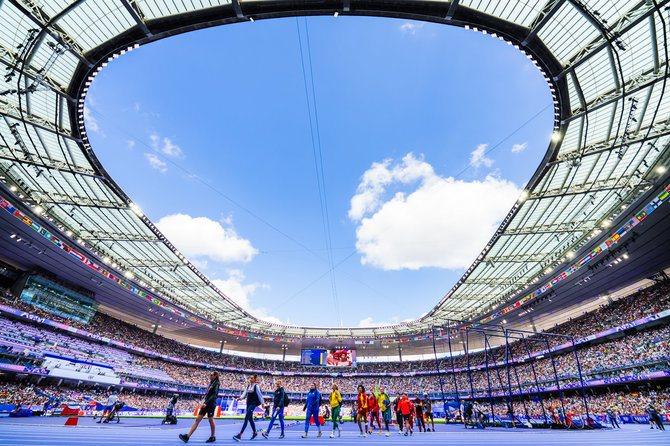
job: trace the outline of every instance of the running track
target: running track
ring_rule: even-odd
[[[316,428],[311,426],[309,439],[299,438],[304,431],[304,424],[300,423],[286,429],[286,439],[278,440],[279,428],[274,428],[270,439],[266,440],[259,436],[254,442],[262,444],[306,445],[374,443],[378,445],[393,446],[424,444],[429,445],[475,445],[526,446],[543,445],[570,446],[587,445],[591,446],[610,445],[620,446],[657,445],[670,445],[670,431],[664,432],[649,429],[648,425],[622,425],[622,430],[567,431],[491,428],[484,430],[466,430],[462,427],[438,425],[437,432],[416,433],[411,437],[405,437],[393,431],[390,437],[374,434],[366,438],[359,438],[357,428],[351,422],[345,423],[341,438],[329,439],[330,424],[326,424],[322,438],[316,438]],[[184,419],[174,426],[162,426],[159,419],[122,419],[121,424],[99,425],[89,418],[81,418],[77,427],[63,427],[64,418],[35,418],[21,419],[0,418],[0,445],[51,446],[85,445],[89,446],[180,445],[184,444],[177,438],[179,433],[187,433],[193,420]],[[240,430],[239,420],[217,420],[217,444],[239,444],[249,443],[250,431],[248,427],[241,443],[234,442],[231,437]],[[203,444],[209,435],[208,421],[204,420],[188,444]],[[259,423],[263,428],[267,427],[267,420]]]

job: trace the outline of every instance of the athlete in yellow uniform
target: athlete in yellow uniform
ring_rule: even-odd
[[[389,425],[391,418],[391,402],[389,396],[385,392],[384,386],[380,386],[379,391],[378,403],[381,414],[385,425],[386,431],[386,436],[390,436]]]
[[[335,438],[335,431],[337,430],[339,438],[341,435],[341,431],[338,425],[339,415],[342,403],[342,397],[338,389],[337,384],[332,384],[332,391],[329,397],[329,400],[332,410],[331,410],[333,426],[333,430],[329,438]]]

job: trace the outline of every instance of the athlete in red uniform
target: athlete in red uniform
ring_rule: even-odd
[[[368,423],[368,411],[369,405],[368,398],[365,392],[364,386],[360,385],[358,386],[357,407],[357,421],[359,428],[360,432],[359,436],[363,437],[367,437]],[[364,431],[361,425],[362,420],[365,424],[365,429]]]
[[[372,391],[368,397],[369,407],[368,409],[370,414],[370,428],[369,433],[372,433],[375,420],[375,418],[379,427],[379,432],[381,435],[381,425],[379,415],[379,410],[378,401],[376,397]]]
[[[402,415],[402,422],[404,425],[405,429],[404,435],[407,436],[409,431],[411,435],[410,422],[411,407],[410,405],[411,403],[408,398],[406,393],[403,393],[402,398],[398,404],[399,409]]]

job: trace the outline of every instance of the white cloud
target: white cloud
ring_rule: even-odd
[[[420,159],[415,158],[411,152],[402,158],[402,163],[390,168],[391,163],[390,159],[385,160],[381,163],[374,162],[371,168],[366,171],[363,175],[362,180],[357,189],[357,193],[351,200],[351,207],[348,214],[352,220],[357,221],[361,219],[364,215],[377,209],[381,204],[381,198],[385,191],[385,188],[392,183],[397,182],[408,184],[423,178],[433,177],[434,173],[432,166]]]
[[[190,260],[197,261],[204,258],[218,262],[249,262],[259,251],[251,245],[250,241],[239,237],[232,226],[224,227],[218,222],[205,217],[194,217],[184,214],[174,214],[163,217],[157,222],[157,226],[180,251]]]
[[[519,195],[520,189],[513,183],[492,175],[487,176],[484,180],[468,182],[437,176],[429,164],[416,159],[409,153],[399,165],[392,167],[388,160],[383,163],[392,178],[376,188],[364,187],[367,173],[380,167],[374,165],[364,174],[358,193],[366,193],[373,189],[371,205],[363,207],[352,198],[352,207],[349,212],[350,218],[358,223],[356,249],[362,256],[361,263],[385,270],[417,269],[428,267],[459,269],[469,266],[490,238]],[[382,197],[386,187],[392,183],[407,183],[410,178],[421,181],[420,185],[408,193],[399,192],[383,203]],[[375,178],[386,178],[380,174]]]
[[[368,317],[359,321],[358,327],[375,327],[393,325],[398,324],[398,318],[399,317],[395,316],[391,318],[391,321],[381,322],[375,322],[372,317]]]
[[[183,158],[184,156],[182,149],[177,145],[172,142],[169,138],[165,137],[161,139],[160,135],[154,134],[150,134],[149,137],[151,141],[151,146],[157,151],[167,156],[175,158]]]
[[[139,112],[140,108],[140,103],[136,102],[134,105],[134,110],[135,112]]]
[[[127,147],[130,149],[134,148],[135,144],[136,144],[134,140],[126,140]]]
[[[247,240],[239,237],[232,227],[232,217],[221,220],[230,227],[224,227],[221,223],[205,217],[193,217],[183,214],[175,214],[161,218],[156,225],[180,251],[186,258],[199,268],[203,269],[209,267],[209,261],[220,262],[249,262],[259,251]],[[212,283],[227,296],[241,307],[260,319],[273,323],[283,323],[277,318],[267,314],[267,308],[252,308],[250,298],[258,289],[268,289],[270,285],[259,283],[245,283],[245,275],[241,269],[227,269],[228,279],[213,279]]]
[[[150,153],[144,153],[145,158],[147,159],[151,167],[152,168],[164,173],[167,171],[167,164],[154,154]]]
[[[84,106],[84,118],[86,125],[87,130],[89,130],[97,133],[100,132],[100,129],[96,119],[91,114],[91,113],[90,109],[86,106]]]
[[[262,320],[272,323],[282,324],[282,321],[275,317],[267,314],[267,309],[263,308],[252,308],[249,299],[259,288],[269,288],[269,285],[258,283],[243,283],[245,279],[244,273],[238,269],[232,269],[227,271],[229,276],[226,280],[218,279],[212,280],[212,283],[227,296],[245,310]]]
[[[415,35],[417,30],[423,27],[423,23],[419,22],[405,22],[400,26],[400,30],[404,33],[408,33],[412,35]]]
[[[237,269],[227,270],[229,276],[226,280],[218,279],[212,280],[212,283],[228,297],[245,310],[249,310],[249,296],[253,294],[262,285],[258,283],[244,284],[245,274],[240,270]]]
[[[204,270],[208,267],[209,263],[206,258],[193,258],[191,261],[196,268],[200,270]]]
[[[481,144],[471,153],[470,160],[470,166],[477,168],[483,165],[487,167],[491,167],[494,162],[494,160],[490,158],[487,158],[485,153],[488,146],[487,144]]]
[[[286,325],[286,323],[277,318],[278,317],[268,315],[266,309],[264,308],[260,308],[258,309],[252,310],[251,313],[252,314],[260,319],[270,323],[278,324],[282,325]]]
[[[163,145],[160,150],[163,153],[169,156],[175,157],[179,158],[183,156],[183,153],[180,147],[172,143],[169,138],[165,137],[163,140]]]
[[[518,153],[523,151],[527,148],[528,142],[525,142],[521,144],[514,144],[512,147],[511,152],[514,153]]]

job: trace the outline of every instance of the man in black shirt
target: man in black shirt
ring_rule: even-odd
[[[423,430],[425,433],[426,429],[425,422],[424,423],[423,409],[422,400],[420,399],[418,395],[414,401],[415,410],[416,414],[417,425],[419,432],[421,432],[423,426]]]
[[[396,414],[396,418],[398,425],[400,434],[403,430],[403,418],[402,413],[400,410],[399,403],[401,399],[401,395],[399,393],[398,396],[394,399],[393,404],[393,410],[394,410]]]
[[[606,414],[607,414],[610,420],[613,429],[614,428],[620,428],[620,427],[616,419],[616,415],[614,412],[613,408],[607,408],[606,410]]]
[[[424,391],[422,403],[424,415],[427,421],[429,420],[431,427],[426,430],[431,431],[435,432],[434,421],[433,411],[432,404],[431,400],[428,398],[428,394]]]
[[[663,423],[657,411],[652,404],[648,404],[650,405],[646,408],[646,411],[648,415],[650,424],[652,429],[654,424],[658,427],[657,428],[663,431],[665,430]]]

